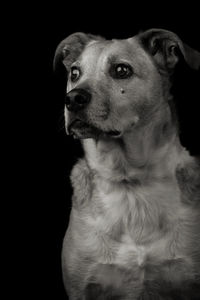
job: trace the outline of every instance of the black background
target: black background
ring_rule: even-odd
[[[82,155],[79,143],[66,136],[64,129],[63,109],[65,90],[65,79],[63,69],[57,74],[53,73],[52,63],[56,47],[61,40],[70,34],[79,31],[101,35],[107,38],[127,38],[135,35],[138,31],[155,27],[167,29],[176,32],[182,40],[194,48],[200,50],[200,30],[197,7],[184,7],[184,14],[182,5],[176,11],[174,6],[168,2],[163,2],[158,6],[154,4],[147,6],[142,2],[140,6],[133,3],[128,5],[125,1],[110,6],[94,2],[90,4],[76,2],[63,4],[55,2],[41,5],[27,4],[12,8],[12,17],[9,10],[9,17],[12,22],[11,31],[9,35],[11,55],[11,66],[9,70],[9,93],[12,99],[12,110],[16,121],[12,121],[11,132],[8,139],[11,144],[9,153],[12,163],[10,174],[13,180],[8,189],[12,192],[13,202],[9,202],[14,218],[9,214],[9,222],[14,220],[9,238],[11,242],[11,264],[17,263],[18,267],[12,267],[8,277],[17,282],[16,289],[20,288],[20,297],[27,299],[67,299],[62,284],[60,257],[63,236],[67,227],[71,203],[71,188],[69,180],[70,171],[77,158]],[[194,156],[200,154],[200,148],[198,143],[200,123],[199,96],[196,89],[192,99],[184,99],[179,111],[181,122],[182,135],[183,143]],[[182,87],[187,86],[187,80],[183,79]],[[16,89],[12,88],[17,81]],[[16,96],[16,90],[20,91]]]

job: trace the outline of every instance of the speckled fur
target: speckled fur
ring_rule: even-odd
[[[200,65],[199,53],[195,52],[193,60],[188,56],[183,44],[175,34],[162,30],[149,30],[129,40],[106,42],[99,38],[78,33],[63,41],[58,48],[56,55],[56,63],[61,57],[69,73],[69,65],[78,58],[84,72],[83,80],[74,85],[68,81],[67,92],[76,87],[91,86],[96,98],[81,116],[101,130],[116,129],[124,132],[119,139],[104,135],[97,138],[83,139],[82,143],[85,151],[85,158],[79,160],[72,170],[71,179],[74,193],[69,225],[63,244],[62,259],[64,283],[70,300],[117,299],[129,300],[200,299],[200,173],[198,160],[189,155],[179,142],[178,131],[170,103],[174,100],[170,92],[170,78],[179,59],[172,46],[176,44],[185,60],[193,68]],[[106,77],[106,60],[110,50],[117,49],[121,53],[128,49],[127,59],[133,62],[138,77],[130,82],[124,81],[118,89],[118,85]],[[66,110],[66,124],[69,116]],[[96,69],[92,68],[95,63]]]

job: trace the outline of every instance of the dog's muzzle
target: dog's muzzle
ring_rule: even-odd
[[[119,137],[122,133],[116,130],[108,130],[108,131],[100,129],[90,122],[89,123],[87,119],[84,115],[84,112],[82,112],[87,106],[90,103],[92,96],[88,90],[82,89],[77,88],[72,90],[68,93],[67,94],[65,100],[65,104],[69,112],[67,126],[67,132],[68,134],[80,139],[99,137],[101,135],[108,135],[114,137]]]
[[[67,127],[67,131],[69,135],[72,135],[77,138],[87,138],[89,137],[98,135],[100,131],[96,128],[88,124],[88,123],[83,116],[83,112],[86,107],[87,109],[87,105],[90,103],[92,96],[88,90],[77,88],[72,90],[66,95],[65,102],[66,107],[69,112],[68,117]]]

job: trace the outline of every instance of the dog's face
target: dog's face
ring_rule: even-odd
[[[183,52],[183,47],[180,41],[174,34],[164,31],[154,34],[150,31],[126,40],[115,40],[107,41],[100,38],[78,34],[69,38],[62,42],[57,51],[56,58],[62,54],[63,62],[67,70],[68,74],[65,116],[66,122],[66,127],[68,132],[79,138],[96,138],[108,136],[113,138],[117,138],[123,136],[127,132],[132,130],[143,124],[153,117],[155,111],[166,103],[169,96],[169,77],[179,59],[177,52],[177,48]],[[163,35],[161,39],[159,35]]]
[[[69,130],[79,137],[82,138],[105,134],[115,137],[121,136],[125,132],[129,130],[148,114],[158,105],[162,95],[161,81],[160,76],[156,68],[148,56],[135,39],[130,40],[101,42],[101,41],[92,42],[87,46],[79,57],[71,66],[67,86],[67,105],[69,112],[66,108],[66,120]]]

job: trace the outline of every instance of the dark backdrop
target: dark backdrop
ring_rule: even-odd
[[[22,292],[26,299],[50,299],[67,300],[62,283],[60,257],[63,236],[67,227],[71,203],[71,188],[69,180],[70,171],[77,158],[81,156],[82,152],[78,141],[66,136],[64,129],[63,109],[65,90],[65,79],[62,71],[58,74],[53,74],[52,63],[54,54],[57,44],[64,38],[70,34],[79,31],[101,35],[107,38],[126,38],[135,35],[138,31],[154,27],[167,29],[176,32],[183,41],[200,51],[200,28],[197,16],[198,9],[194,7],[186,8],[183,13],[182,6],[177,10],[167,2],[162,2],[159,7],[153,4],[147,7],[145,3],[138,5],[121,2],[109,7],[102,3],[81,4],[75,3],[58,3],[39,5],[29,5],[21,7],[20,15],[14,11],[13,30],[18,26],[15,34],[15,48],[19,47],[20,57],[19,72],[15,71],[15,77],[20,81],[23,97],[19,96],[18,108],[20,112],[19,125],[21,130],[15,131],[11,138],[14,151],[14,158],[16,165],[14,172],[17,183],[15,187],[19,194],[17,207],[20,212],[17,216],[20,226],[17,232],[15,244],[19,251],[19,267],[11,277],[19,279]],[[199,94],[193,90],[193,98],[185,97],[183,103],[179,108],[181,126],[184,130],[182,136],[183,143],[192,154],[200,154],[199,140],[199,123],[200,115]],[[187,81],[183,78],[182,87],[187,86]]]

